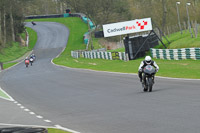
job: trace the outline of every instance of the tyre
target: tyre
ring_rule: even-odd
[[[144,88],[143,91],[146,92],[149,90],[146,88]]]
[[[48,130],[44,128],[28,128],[26,129],[14,132],[12,133],[48,133]]]
[[[18,131],[27,129],[28,128],[20,127],[11,127],[9,128],[2,128],[0,129],[0,133],[12,133]]]
[[[144,80],[144,84],[143,82],[144,86],[144,90],[142,91],[147,92],[148,90],[148,85],[147,80]]]
[[[152,90],[153,82],[152,78],[148,78],[148,84],[149,92],[153,91]]]
[[[12,127],[8,128],[0,128],[0,133],[48,133],[48,130],[45,128],[39,128],[25,127]]]

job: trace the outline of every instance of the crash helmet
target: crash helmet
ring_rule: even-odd
[[[151,62],[151,57],[150,56],[146,56],[145,58],[145,62],[149,65]]]

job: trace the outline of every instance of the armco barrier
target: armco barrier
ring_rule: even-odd
[[[175,60],[189,59],[200,60],[200,48],[189,48],[173,49],[152,49],[154,48],[150,49],[151,55],[154,58],[160,59]]]
[[[49,15],[38,15],[26,16],[25,19],[34,19],[47,18],[57,18],[64,17],[63,14],[51,14]]]
[[[97,52],[85,51],[83,52],[71,51],[71,56],[74,58],[78,58],[82,57],[92,59],[100,59],[115,60],[122,60],[126,61],[127,60],[125,52]]]

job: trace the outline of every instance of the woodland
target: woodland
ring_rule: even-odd
[[[197,25],[200,20],[200,0],[189,0],[191,1],[183,0],[176,1],[174,0],[94,0],[33,0],[0,0],[0,49],[11,46],[13,41],[14,42],[19,40],[19,35],[24,32],[24,26],[25,16],[34,15],[64,14],[66,9],[70,9],[72,13],[83,13],[87,16],[97,25],[102,26],[103,24],[119,22],[131,20],[151,17],[153,22],[166,34],[169,34],[180,30],[178,19],[178,13],[180,17],[180,25],[183,29],[187,29],[189,20],[192,26]]]

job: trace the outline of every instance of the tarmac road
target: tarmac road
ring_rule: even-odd
[[[66,45],[69,32],[65,26],[55,23],[39,22],[34,27],[29,24],[27,24],[35,30],[36,30],[39,36],[38,41],[34,50],[37,59],[32,66],[28,68],[22,63],[5,72],[1,73],[0,81],[2,88],[16,100],[34,112],[35,112],[50,120],[54,123],[84,133],[168,133],[172,132],[179,133],[198,133],[200,130],[200,96],[199,80],[186,80],[172,79],[156,78],[153,92],[149,93],[144,93],[138,79],[137,75],[100,72],[77,69],[58,67],[54,65],[50,62],[52,58],[59,54]],[[0,121],[7,121],[6,117],[4,119]]]

